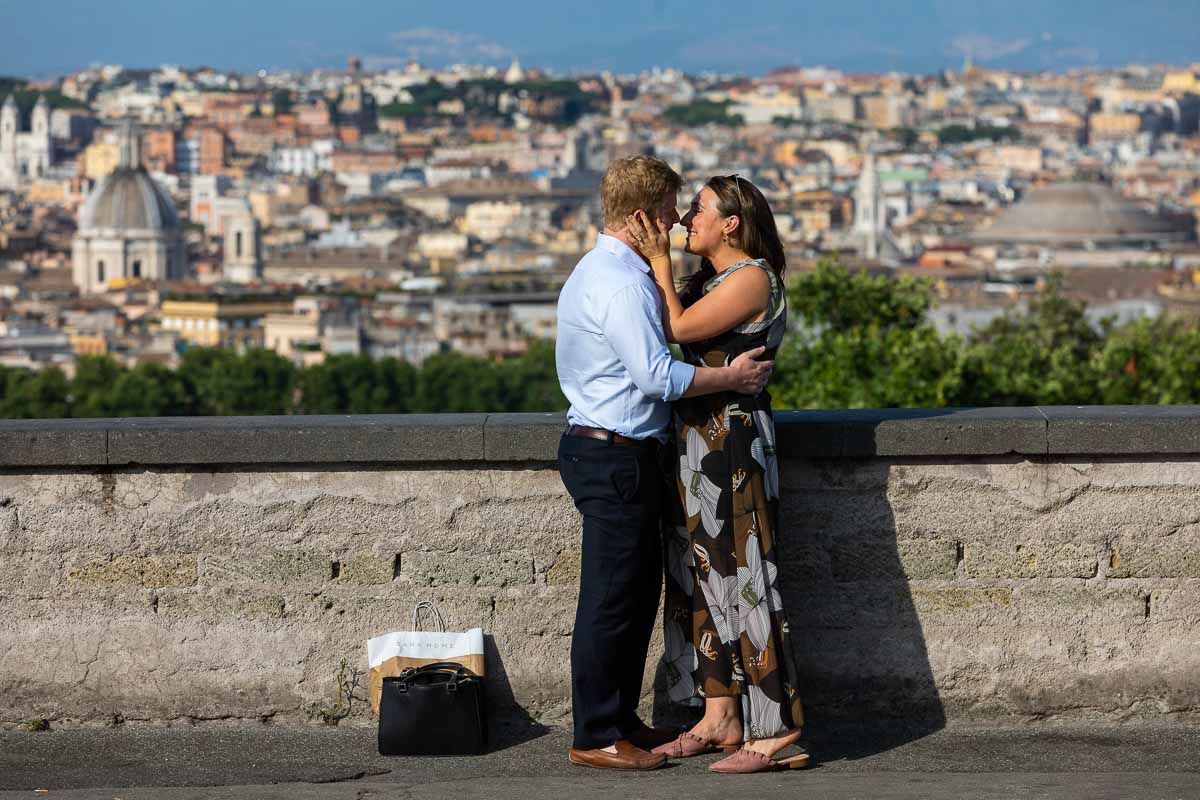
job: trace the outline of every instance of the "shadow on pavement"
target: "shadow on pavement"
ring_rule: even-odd
[[[488,753],[499,752],[546,735],[553,729],[536,721],[518,702],[513,693],[503,659],[492,635],[484,635],[485,662],[487,666],[486,689],[488,724]]]

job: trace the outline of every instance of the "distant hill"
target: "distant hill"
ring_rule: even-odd
[[[88,109],[86,104],[64,95],[57,89],[28,89],[28,80],[7,76],[0,76],[0,102],[12,94],[23,117],[27,117],[36,103],[39,96],[44,95],[51,109],[63,108],[70,109]]]
[[[27,85],[28,81],[20,78],[0,75],[0,99]]]

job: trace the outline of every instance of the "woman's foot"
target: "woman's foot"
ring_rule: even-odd
[[[663,744],[654,748],[652,753],[665,755],[669,758],[676,759],[689,758],[715,752],[731,753],[738,749],[739,745],[718,745],[685,732],[672,741]]]
[[[705,699],[704,716],[687,732],[694,737],[717,746],[740,746],[743,741],[743,724],[741,719],[739,703],[737,697],[710,697]]]
[[[694,737],[717,746],[740,746],[743,741],[743,727],[740,718],[736,716],[711,716],[706,714],[695,726],[688,731]]]
[[[802,769],[809,766],[809,757],[807,753],[802,753],[779,759],[773,759],[753,750],[743,747],[733,754],[710,765],[709,770],[716,773],[733,774],[751,774],[779,770]]]
[[[769,758],[800,739],[801,735],[801,729],[795,729],[776,737],[752,740],[744,745],[745,749],[753,751]]]

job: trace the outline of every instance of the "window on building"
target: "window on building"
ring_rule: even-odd
[[[134,278],[141,278],[141,260],[135,260],[132,262],[131,275]]]
[[[97,263],[97,282],[101,284],[105,283],[105,264],[103,260],[99,260]]]
[[[243,233],[239,230],[235,235],[235,256],[240,259],[243,253]]]

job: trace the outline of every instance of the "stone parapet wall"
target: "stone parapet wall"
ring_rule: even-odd
[[[0,725],[45,718],[55,724],[224,719],[325,720],[346,714],[336,687],[366,663],[366,638],[405,627],[414,602],[432,598],[453,628],[484,627],[494,713],[558,723],[569,715],[569,646],[579,564],[578,518],[552,464],[562,416],[533,414],[0,422]],[[931,719],[1193,717],[1200,703],[1200,407],[1080,408],[791,412],[778,414],[782,472],[781,582],[813,718],[897,717]],[[655,698],[653,659],[646,670],[647,705]],[[349,719],[367,723],[361,702]]]

